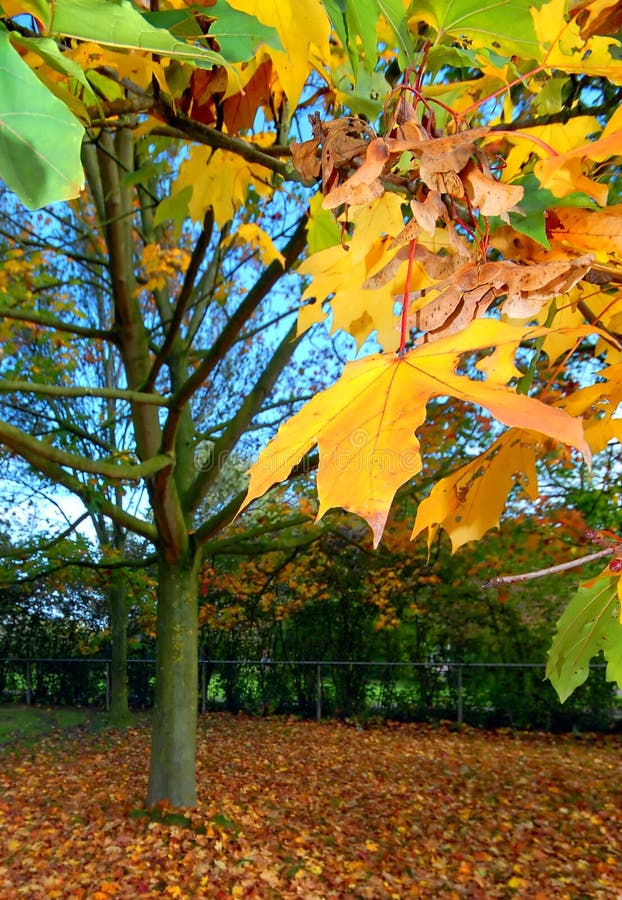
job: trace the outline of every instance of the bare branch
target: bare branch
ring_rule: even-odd
[[[0,317],[16,321],[21,321],[34,324],[38,326],[48,327],[61,332],[91,339],[98,339],[108,341],[112,343],[119,343],[115,333],[107,330],[92,328],[71,323],[66,323],[51,314],[42,311],[26,310],[8,306],[0,305]],[[2,294],[4,300],[10,299],[6,294]]]
[[[37,461],[46,460],[60,467],[65,467],[75,471],[98,475],[113,480],[139,481],[144,478],[152,477],[162,470],[173,466],[175,460],[171,454],[157,454],[143,462],[135,464],[123,463],[113,463],[89,459],[85,456],[67,452],[35,438],[7,423],[0,421],[0,442],[38,468]]]
[[[513,575],[495,577],[481,584],[482,588],[495,587],[504,584],[517,583],[572,569],[601,558],[613,555],[615,551],[615,547],[607,547],[607,548],[585,556],[578,559],[532,571]]]
[[[302,181],[302,178],[296,170],[265,152],[256,145],[224,133],[219,130],[195,121],[160,99],[158,107],[173,131],[166,133],[172,137],[183,137],[212,147],[216,149],[222,149],[237,155],[251,163],[260,165],[290,181]]]
[[[125,401],[129,403],[146,404],[164,407],[168,406],[168,400],[158,394],[110,388],[106,388],[53,385],[16,380],[0,379],[0,393],[33,393],[39,395],[65,398],[92,397],[100,397]]]

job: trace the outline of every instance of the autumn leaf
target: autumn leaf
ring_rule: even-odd
[[[471,262],[464,264],[445,280],[409,296],[414,300],[409,319],[412,326],[423,332],[425,341],[462,331],[472,319],[482,317],[496,298],[504,297],[501,307],[506,316],[517,319],[527,319],[536,315],[547,300],[568,292],[591,268],[594,257],[588,255],[569,261],[560,260],[531,265],[520,265],[506,259],[481,265]],[[439,292],[431,301],[428,294]]]
[[[346,249],[340,244],[334,244],[308,257],[298,268],[298,274],[312,276],[312,281],[302,294],[302,301],[316,300],[301,307],[298,320],[298,332],[302,333],[314,323],[323,321],[328,314],[322,310],[322,301],[331,294],[332,330],[346,329],[355,339],[360,347],[374,331],[380,345],[391,351],[397,349],[399,341],[398,322],[393,310],[393,294],[403,288],[403,278],[398,271],[405,261],[403,256],[400,260],[392,246],[392,239],[404,228],[400,197],[388,191],[376,203],[353,209],[351,217],[356,224],[355,232]],[[391,272],[376,282],[373,276],[385,264],[396,264]],[[431,280],[422,272],[427,284]]]
[[[400,153],[406,150],[413,151],[419,159],[419,173],[422,180],[430,189],[460,197],[464,196],[464,187],[460,175],[476,152],[476,140],[488,134],[488,129],[482,127],[439,138],[430,138],[426,140],[405,138],[387,138],[386,143],[391,153]]]
[[[385,192],[380,179],[389,156],[389,152],[385,141],[381,138],[374,138],[367,146],[365,158],[360,167],[342,184],[332,189],[324,198],[322,205],[324,209],[334,209],[342,204],[359,205],[364,205],[371,202]]]
[[[571,416],[581,415],[585,421],[584,431],[586,440],[594,454],[602,451],[611,439],[622,443],[622,419],[617,415],[622,403],[622,362],[605,367],[600,372],[600,379],[597,383],[580,388],[559,403]]]
[[[618,84],[622,78],[622,66],[619,59],[619,40],[602,34],[583,37],[577,16],[569,20],[566,15],[567,7],[564,0],[551,0],[539,7],[533,7],[531,12],[541,50],[544,65],[549,69],[570,73],[580,73],[585,76],[609,78]]]
[[[272,261],[276,260],[284,266],[284,258],[281,252],[277,249],[269,235],[259,226],[254,223],[243,223],[237,228],[236,232],[227,239],[226,244],[237,243],[246,243],[256,249],[264,265],[269,265]]]
[[[221,226],[232,219],[237,209],[245,202],[249,185],[253,185],[259,195],[269,191],[269,172],[260,166],[252,165],[236,154],[223,150],[216,150],[203,146],[196,146],[191,149],[186,160],[182,163],[172,193],[179,196],[189,189],[191,193],[187,209],[192,219],[198,222],[203,220],[207,208],[212,207],[216,221]]]
[[[447,895],[507,898],[510,894],[542,900],[573,892],[585,897],[615,897],[619,893],[622,819],[615,776],[619,768],[619,736],[613,735],[521,733],[437,724],[314,722],[290,717],[217,714],[200,716],[197,745],[200,770],[211,775],[203,779],[197,807],[176,814],[164,807],[149,811],[142,806],[144,758],[149,754],[148,725],[139,723],[119,733],[112,730],[49,737],[36,745],[3,747],[0,777],[0,894],[4,900],[19,898],[150,898],[240,898],[292,900],[325,898],[429,898]]]
[[[461,355],[481,348],[524,339],[544,332],[537,329],[528,333],[507,324],[492,320],[475,322],[463,333],[459,347],[449,337],[420,347],[401,358],[393,354],[378,354],[346,365],[340,380],[332,387],[316,396],[284,424],[251,468],[248,493],[241,510],[275,483],[284,480],[307,452],[318,445],[320,459],[317,478],[320,518],[332,507],[342,507],[363,517],[372,529],[375,546],[380,541],[391,503],[398,488],[421,470],[420,448],[415,433],[426,417],[426,405],[432,397],[449,395],[483,406],[504,424],[535,430],[575,447],[589,459],[590,451],[582,435],[582,424],[562,411],[515,392],[491,377],[485,381],[475,381],[454,371]]]
[[[548,189],[558,198],[581,190],[591,196],[601,207],[606,204],[608,193],[607,186],[585,176],[583,169],[587,162],[600,162],[609,158],[622,156],[622,128],[614,132],[603,135],[600,139],[586,143],[569,151],[538,161],[534,167],[534,171],[542,186]],[[622,66],[620,66],[620,76],[622,79]]]
[[[331,27],[330,20],[320,0],[229,0],[229,5],[258,19],[262,24],[276,29],[284,50],[267,49],[283,89],[292,107],[296,106],[309,73],[309,57],[314,53],[318,59],[317,72],[324,72],[322,62],[329,70],[331,65],[329,40]]]
[[[453,553],[468,541],[479,540],[490,528],[498,527],[509,493],[518,485],[533,502],[539,497],[537,472],[535,466],[535,435],[511,429],[494,442],[489,449],[435,484],[429,496],[419,504],[411,539],[426,531],[429,550],[440,528],[450,536]]]
[[[467,169],[463,176],[466,184],[466,190],[472,205],[478,208],[482,216],[499,216],[505,221],[509,212],[516,209],[517,204],[521,202],[524,192],[522,185],[506,184],[493,177],[490,173],[472,164]]]
[[[614,205],[601,212],[578,208],[557,208],[550,210],[547,225],[547,235],[552,243],[558,243],[576,252],[577,248],[595,253],[595,258],[607,263],[613,256],[622,262],[622,205]]]

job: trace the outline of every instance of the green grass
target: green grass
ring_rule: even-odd
[[[96,720],[105,718],[92,710],[70,707],[47,708],[14,704],[0,704],[0,746],[23,740],[35,740],[54,731],[70,729],[80,725],[91,729],[100,723]]]

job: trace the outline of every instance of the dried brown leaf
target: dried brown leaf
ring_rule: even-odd
[[[473,206],[479,208],[480,213],[485,216],[499,216],[507,222],[507,213],[515,208],[525,194],[522,186],[502,183],[475,165],[469,165],[463,176],[467,194]]]
[[[323,209],[333,209],[343,204],[356,205],[363,205],[382,195],[384,191],[380,178],[390,154],[383,138],[377,137],[368,144],[364,162],[345,182],[333,189],[324,197],[322,204]]]
[[[302,143],[293,140],[290,145],[294,167],[298,170],[305,180],[312,181],[320,175],[321,167],[321,163],[317,153],[320,143],[319,137],[315,137]]]
[[[483,316],[494,299],[505,296],[502,306],[504,314],[511,318],[528,318],[537,314],[544,303],[552,297],[569,292],[589,270],[593,262],[593,257],[588,255],[572,260],[557,260],[535,265],[522,265],[505,260],[479,265],[471,261],[460,267],[449,277],[434,286],[437,296],[427,304],[420,303],[422,292],[416,292],[410,295],[419,308],[413,310],[409,318],[412,326],[424,332],[427,341],[461,331],[471,320]]]
[[[386,141],[391,153],[400,153],[408,149],[420,158],[420,177],[430,189],[460,197],[464,196],[464,188],[460,174],[477,150],[475,141],[489,132],[487,128],[478,128],[446,137],[423,140],[403,138],[387,138]]]

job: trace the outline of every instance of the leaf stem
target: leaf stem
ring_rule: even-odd
[[[551,158],[559,155],[559,153],[550,145],[540,138],[535,135],[527,133],[523,131],[510,129],[496,129],[491,133],[494,135],[510,135],[513,137],[519,137],[532,142],[541,147]]]
[[[417,243],[416,238],[413,238],[410,243],[407,273],[402,300],[401,323],[399,357],[402,358],[404,354],[408,331],[407,322],[408,307],[409,305],[410,285]]]

